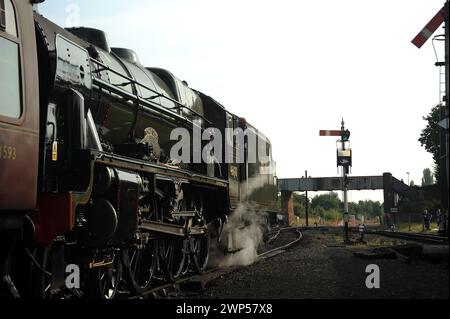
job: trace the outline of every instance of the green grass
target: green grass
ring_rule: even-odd
[[[403,232],[409,232],[418,233],[423,232],[423,223],[412,222],[410,226],[408,222],[403,222],[396,225],[396,231]],[[306,218],[298,218],[293,224],[294,227],[306,226]],[[319,223],[319,219],[314,217],[309,217],[309,226],[314,227],[316,222]],[[338,226],[334,220],[332,221],[327,221],[323,224],[317,224],[320,226]],[[431,223],[430,232],[428,233],[437,233],[438,227],[436,223]],[[366,225],[372,225],[370,224],[376,225],[375,221],[371,222],[372,221],[366,221]],[[350,226],[354,227],[358,225],[358,223],[354,224],[350,225]]]
[[[292,226],[296,227],[305,226],[306,226],[306,218],[300,218],[295,220]],[[315,226],[315,225],[316,221],[318,224],[319,220],[313,217],[310,217],[309,220],[309,226]]]
[[[319,224],[319,219],[315,217],[310,217],[309,220],[309,225],[310,227],[314,227],[316,222],[319,226],[329,226],[340,227],[339,222],[341,222],[341,220],[325,220],[325,222],[322,218],[322,224]],[[306,218],[298,218],[293,222],[292,226],[297,227],[306,226]],[[366,220],[365,224],[368,225],[376,225],[379,223],[376,221]],[[359,222],[355,222],[357,223],[352,223],[351,222],[350,227],[355,227],[359,225]]]
[[[367,236],[364,238],[364,242],[359,242],[357,235],[351,234],[350,238],[351,244],[343,244],[343,235],[338,233],[328,233],[326,234],[314,234],[315,239],[324,241],[326,245],[344,245],[349,249],[370,249],[382,247],[387,247],[401,244],[402,242],[401,240],[390,238],[377,237],[371,236]]]
[[[396,230],[402,232],[414,232],[416,233],[423,232],[423,224],[421,223],[411,223],[411,225],[409,225],[409,223],[402,222],[402,223],[396,225]],[[438,227],[436,223],[431,223],[430,229],[431,229],[430,233],[434,233],[437,232]]]

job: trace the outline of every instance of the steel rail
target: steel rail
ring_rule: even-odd
[[[293,241],[283,246],[278,247],[258,255],[258,258],[260,258],[268,256],[276,252],[281,251],[288,249],[297,244],[303,239],[303,235],[302,231],[298,228],[294,228],[288,229],[290,228],[280,229],[280,233],[284,233],[289,231],[292,230],[297,233],[298,237]]]
[[[222,275],[227,274],[241,268],[242,267],[231,267],[227,268],[223,268],[211,269],[202,274],[194,275],[179,279],[172,283],[165,284],[157,287],[151,288],[143,293],[138,295],[132,296],[128,299],[143,299],[148,296],[155,295],[159,292],[166,290],[172,289],[182,284],[210,277],[212,276],[216,278]],[[288,228],[283,228],[276,231],[278,234],[285,233],[292,231],[297,234],[297,238],[291,242],[287,244],[273,249],[264,253],[258,254],[258,261],[263,258],[265,259],[270,258],[274,256],[273,254],[279,251],[283,251],[288,249],[299,243],[303,238],[303,234],[300,228],[295,227],[291,228],[287,227]]]
[[[407,233],[401,232],[380,231],[365,231],[365,234],[382,236],[402,239],[422,242],[427,243],[431,243],[448,245],[448,238],[443,236],[428,234]]]

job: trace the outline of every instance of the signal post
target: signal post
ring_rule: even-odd
[[[349,183],[348,176],[350,172],[350,168],[352,165],[352,150],[350,147],[350,143],[349,139],[351,134],[349,130],[345,129],[345,123],[342,119],[341,126],[341,130],[320,130],[320,136],[337,136],[341,138],[337,142],[337,166],[342,168],[342,174],[343,196],[344,203],[343,222],[344,229],[343,234],[344,238],[344,242],[349,242],[349,229],[348,225],[349,221],[348,189]]]
[[[445,30],[445,62],[437,62],[436,65],[440,67],[445,66],[445,96],[443,97],[441,112],[439,125],[441,129],[440,135],[440,142],[441,154],[440,167],[442,176],[440,181],[443,200],[442,206],[448,211],[449,207],[449,198],[448,194],[449,182],[449,152],[448,148],[449,142],[449,110],[450,88],[450,1],[446,0],[444,5],[412,41],[415,46],[420,49],[432,36],[442,24],[444,24]]]

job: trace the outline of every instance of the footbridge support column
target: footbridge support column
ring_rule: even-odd
[[[294,221],[295,221],[294,206],[293,196],[293,192],[286,191],[282,191],[284,192],[281,192],[281,203],[282,211],[286,214],[289,226],[293,225]]]

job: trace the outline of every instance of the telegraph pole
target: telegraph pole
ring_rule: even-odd
[[[445,96],[441,102],[439,126],[440,130],[439,134],[440,138],[440,178],[439,183],[441,187],[442,203],[443,208],[448,212],[449,204],[449,197],[448,193],[449,185],[449,160],[448,144],[449,124],[448,120],[449,116],[450,80],[449,78],[450,74],[450,68],[449,47],[450,43],[449,38],[450,36],[449,31],[450,27],[449,16],[449,1],[447,0],[444,6],[444,12],[445,18],[444,22],[445,36],[445,62],[436,62],[436,66],[445,67]]]
[[[445,112],[443,120],[447,119],[446,137],[444,141],[445,145],[446,146],[440,145],[445,148],[446,176],[446,188],[447,186],[446,195],[447,199],[446,208],[448,214],[449,204],[449,198],[448,194],[449,184],[449,154],[448,150],[449,146],[449,129],[448,125],[449,121],[449,111],[450,89],[450,59],[449,55],[450,45],[450,1],[447,0],[445,6],[444,10],[446,15],[445,20],[445,62],[446,76],[445,74],[446,82]]]
[[[443,204],[448,213],[449,203],[448,189],[449,185],[449,160],[448,147],[449,119],[450,81],[450,65],[449,56],[450,36],[449,32],[450,27],[449,14],[450,7],[449,0],[446,0],[444,6],[430,21],[412,41],[415,46],[420,49],[440,26],[445,22],[445,60],[444,64],[437,62],[437,66],[445,65],[445,90],[446,95],[444,100],[446,105],[441,108],[441,113],[439,126],[443,129],[440,135],[440,150],[441,160],[440,158],[441,175],[440,182],[442,190]]]
[[[305,198],[305,213],[306,223],[306,227],[309,227],[309,206],[308,195],[308,191],[306,191]],[[309,178],[308,177],[308,171],[305,171],[305,179]]]
[[[349,215],[348,194],[348,180],[349,166],[343,164],[342,169],[343,182],[344,204],[344,237],[344,241],[347,242],[349,241],[349,229],[348,225],[349,219]],[[341,133],[342,151],[346,150],[345,142],[346,142],[344,137],[345,133],[345,123],[343,119],[342,120]]]

